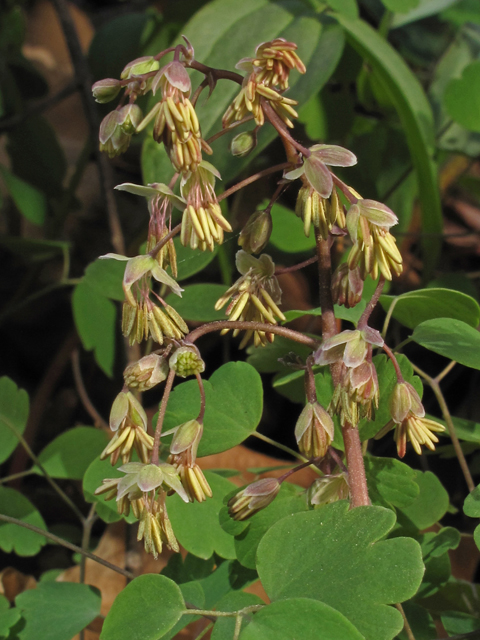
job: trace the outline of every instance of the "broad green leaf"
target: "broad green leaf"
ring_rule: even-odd
[[[98,590],[88,585],[65,582],[40,582],[34,590],[25,591],[16,597],[16,605],[21,611],[26,622],[25,626],[19,633],[20,640],[70,640],[100,614],[101,596]]]
[[[382,0],[382,2],[387,9],[393,12],[404,14],[416,8],[421,0]]]
[[[185,287],[181,298],[173,294],[168,295],[166,301],[177,310],[180,315],[186,320],[201,322],[208,322],[216,320],[226,320],[225,307],[217,312],[214,307],[216,302],[227,290],[227,286],[216,284],[193,284]]]
[[[431,596],[444,586],[451,576],[451,568],[448,550],[457,548],[460,542],[460,532],[450,527],[447,527],[438,533],[429,532],[415,536],[422,548],[423,560],[426,570],[420,587],[415,598],[423,598]]]
[[[336,18],[346,31],[349,42],[374,70],[380,86],[386,91],[397,111],[401,121],[417,178],[420,204],[422,212],[422,229],[426,235],[422,238],[423,257],[427,279],[438,259],[441,245],[440,238],[443,228],[440,196],[437,181],[437,170],[433,159],[434,149],[434,130],[433,117],[430,105],[418,80],[401,57],[380,34],[362,20],[352,20],[338,13]]]
[[[26,219],[35,224],[40,226],[44,224],[47,212],[47,202],[44,194],[28,183],[17,176],[13,174],[3,167],[0,167],[0,173],[9,192],[16,206],[20,212]]]
[[[180,544],[189,552],[204,559],[209,559],[215,552],[222,558],[232,559],[236,557],[232,537],[223,530],[220,525],[218,515],[223,505],[223,498],[231,492],[234,486],[231,482],[211,472],[206,471],[205,476],[212,489],[213,496],[202,503],[184,503],[178,495],[172,496],[167,503],[168,513],[176,536]]]
[[[464,513],[468,516],[474,518],[480,518],[480,486],[477,486],[474,491],[469,494],[465,500],[464,505]],[[476,544],[479,549],[480,547],[480,524],[474,529],[474,539]]]
[[[87,469],[93,461],[103,450],[107,444],[108,440],[106,433],[93,427],[79,426],[62,433],[42,450],[38,457],[39,462],[51,477],[76,480],[82,480]],[[36,473],[42,473],[38,467],[33,467]]]
[[[191,581],[178,585],[185,601],[199,609],[205,609],[205,595],[199,581]],[[170,640],[176,637],[179,632],[192,622],[193,622],[202,618],[199,616],[191,616],[182,616],[174,626],[166,633],[161,636],[161,640]]]
[[[463,273],[459,272],[443,273],[439,278],[432,280],[427,284],[428,288],[439,288],[452,290],[463,293],[475,299],[475,301],[478,297],[478,293],[476,287],[470,278]]]
[[[75,287],[72,300],[75,323],[83,345],[86,350],[94,350],[95,360],[108,377],[112,376],[115,351],[115,332],[116,312],[114,304],[86,282],[82,282]]]
[[[441,617],[442,624],[449,635],[450,636],[472,633],[472,632],[480,629],[480,620],[478,616],[471,615],[455,611],[445,611],[447,612],[442,612]]]
[[[365,458],[365,467],[369,492],[372,501],[382,506],[405,507],[412,503],[418,496],[420,492],[418,485],[415,481],[416,476],[416,472],[407,465],[393,458],[380,458],[371,456]]]
[[[252,620],[240,635],[240,640],[290,640],[297,637],[303,640],[316,640],[320,637],[324,640],[360,640],[364,637],[345,616],[337,610],[329,605],[310,598],[295,597],[270,604],[255,614]]]
[[[379,407],[375,412],[375,417],[372,421],[362,420],[359,426],[361,441],[374,437],[391,419],[389,404],[389,400],[397,380],[396,374],[392,363],[385,355],[381,354],[373,357],[373,362],[376,368],[379,382],[379,395],[380,393]],[[414,374],[412,366],[407,357],[402,354],[397,354],[397,360],[400,366],[404,379],[408,382],[413,385],[421,397],[423,393],[423,386],[419,377]],[[391,437],[390,433],[383,437]]]
[[[273,602],[294,597],[312,598],[330,605],[347,617],[367,640],[392,640],[403,628],[403,619],[397,610],[386,605],[404,601],[412,597],[420,585],[424,570],[420,546],[412,538],[399,538],[384,540],[395,524],[395,515],[391,510],[380,507],[360,507],[350,510],[348,502],[341,501],[311,512],[294,514],[279,521],[266,533],[259,546],[257,554],[257,565],[260,578],[267,594]]]
[[[480,369],[480,333],[469,325],[459,320],[448,318],[440,318],[426,321],[417,326],[411,336],[413,340],[427,349],[466,366],[476,369]]]
[[[185,610],[185,603],[179,587],[172,580],[161,575],[147,574],[135,578],[116,598],[104,622],[100,638],[104,640],[156,640],[169,631],[180,618]]]
[[[294,212],[276,203],[272,208],[273,227],[269,242],[278,249],[287,253],[299,253],[312,250],[315,246],[315,239],[312,229],[309,238],[305,236],[301,219],[297,218]]]
[[[190,553],[188,553],[184,559],[180,554],[173,554],[170,558],[166,567],[160,573],[173,580],[178,584],[195,582],[210,575],[214,569],[215,561],[213,556],[205,560]]]
[[[204,381],[206,400],[206,408],[204,420],[204,433],[199,446],[198,456],[210,455],[229,449],[245,440],[256,428],[261,418],[263,407],[263,394],[260,376],[252,366],[243,362],[230,362],[217,369],[208,381]],[[191,380],[176,386],[170,397],[165,418],[164,429],[169,430],[197,416],[200,408],[200,395],[196,380]]]
[[[105,494],[94,496],[95,490],[101,486],[104,479],[108,479],[120,478],[125,475],[116,468],[123,463],[120,459],[115,466],[112,466],[108,460],[102,460],[98,457],[88,466],[83,478],[83,492],[86,501],[90,503],[97,502],[96,512],[101,519],[108,523],[119,521],[124,516],[118,515],[116,499],[105,500]],[[125,519],[130,523],[137,522],[132,513]]]
[[[426,472],[416,471],[416,476],[415,480],[419,487],[420,491],[418,497],[410,504],[406,507],[401,508],[398,518],[402,525],[411,527],[413,525],[416,529],[423,530],[431,526],[440,520],[446,514],[449,504],[449,499],[448,494],[436,476],[431,472]]]
[[[235,591],[225,595],[217,604],[215,608],[217,611],[228,612],[237,611],[243,608],[256,605],[265,605],[264,601],[256,595],[239,591]],[[211,640],[223,640],[227,638],[233,638],[235,630],[235,617],[224,618],[219,617],[214,626],[211,636]]]
[[[5,637],[9,636],[9,632],[10,628],[18,622],[21,617],[21,614],[18,608],[10,608],[9,602],[5,596],[0,595],[0,637]]]
[[[176,236],[174,243],[177,255],[177,261],[178,275],[177,279],[179,282],[185,280],[201,271],[216,258],[218,247],[216,244],[213,252],[207,251],[194,250],[189,247],[185,247],[181,244],[180,239]]]
[[[269,343],[264,347],[260,349],[256,348],[252,345],[247,348],[248,357],[247,362],[252,365],[255,369],[261,373],[271,373],[280,372],[287,374],[291,369],[278,360],[287,357],[291,352],[303,360],[311,354],[311,349],[305,346],[277,335],[273,343]]]
[[[356,0],[327,0],[328,5],[334,10],[344,14],[348,17],[353,19],[358,18],[358,8]]]
[[[421,544],[424,557],[424,559],[430,557],[439,557],[449,551],[447,550],[455,549],[459,546],[461,539],[461,535],[459,531],[452,527],[443,527],[440,531],[432,535],[430,534],[425,534]]]
[[[336,318],[351,322],[356,325],[366,306],[365,300],[361,300],[355,307],[348,309],[344,306],[334,305],[334,310]],[[318,308],[305,310],[290,310],[285,312],[286,320],[288,322],[306,315],[321,316],[321,309],[319,306]]]
[[[454,121],[471,131],[480,132],[480,61],[474,61],[464,69],[461,78],[453,78],[447,86],[444,97],[445,106],[449,115]]]
[[[97,259],[86,268],[82,282],[95,290],[96,292],[104,297],[119,301],[123,301],[125,296],[122,286],[123,278],[125,270],[125,262],[111,259]]]
[[[391,28],[393,29],[398,28],[436,14],[449,7],[453,4],[457,2],[457,0],[420,0],[417,4],[418,6],[407,13],[401,13],[394,16],[392,22]]]
[[[7,553],[14,552],[18,555],[23,556],[32,556],[37,554],[40,550],[42,546],[46,544],[46,539],[42,536],[36,533],[18,525],[0,521],[0,548]],[[0,513],[17,519],[45,530],[47,529],[46,525],[41,515],[29,500],[19,492],[13,489],[0,486]]]
[[[453,0],[452,5],[441,13],[441,18],[447,20],[460,27],[467,23],[480,24],[480,8],[476,0],[460,0],[456,2]]]
[[[421,323],[428,320],[438,318],[452,318],[460,320],[475,328],[477,327],[480,321],[480,306],[473,298],[460,292],[441,288],[428,288],[410,292],[397,296],[381,295],[380,302],[385,311],[388,311],[392,304],[394,305],[392,316],[406,327],[413,329]]]
[[[247,521],[238,523],[230,519],[231,523],[242,525],[244,531],[239,531],[235,538],[235,550],[238,560],[246,567],[252,569],[256,569],[256,554],[258,546],[260,542],[268,530],[279,520],[284,517],[307,509],[305,495],[299,493],[293,485],[283,484],[279,493],[273,502],[265,508],[255,514]],[[222,525],[226,527],[226,522]]]
[[[0,437],[1,441],[0,454],[0,464],[8,459],[19,443],[16,433],[22,435],[25,429],[29,412],[29,398],[26,391],[18,388],[16,384],[9,378],[5,376],[0,378]]]

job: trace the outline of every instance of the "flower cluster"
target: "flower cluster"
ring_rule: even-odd
[[[236,265],[238,270],[242,275],[226,292],[216,303],[215,309],[219,310],[231,299],[226,311],[230,321],[239,320],[266,323],[274,325],[278,323],[275,317],[285,321],[285,317],[278,307],[281,299],[281,292],[275,274],[275,266],[269,255],[263,254],[258,259],[241,250],[236,253]],[[240,348],[245,347],[253,336],[255,346],[266,345],[267,341],[273,342],[274,334],[268,332],[249,329],[245,334],[240,344]],[[234,330],[233,336],[237,336],[240,330]]]

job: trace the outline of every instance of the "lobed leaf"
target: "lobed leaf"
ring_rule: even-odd
[[[44,537],[28,529],[15,524],[0,521],[0,548],[7,553],[14,552],[18,555],[23,556],[31,556],[36,555],[47,542]],[[13,489],[0,486],[0,513],[17,519],[27,524],[33,525],[41,529],[47,530],[46,525],[40,513],[28,499],[19,492]]]
[[[0,436],[2,444],[0,451],[0,464],[8,459],[17,446],[19,442],[18,438],[16,434],[22,435],[25,429],[29,413],[29,398],[26,391],[18,387],[9,377],[5,376],[0,378]]]

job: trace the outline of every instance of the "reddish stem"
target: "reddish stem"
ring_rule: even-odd
[[[185,337],[185,342],[193,344],[198,338],[209,333],[226,329],[250,330],[276,334],[301,344],[305,344],[315,350],[320,346],[318,341],[310,337],[286,327],[265,323],[245,321],[234,321],[224,320],[207,323],[195,329]]]
[[[205,411],[206,402],[205,401],[205,391],[203,381],[200,374],[196,373],[196,377],[199,388],[200,394],[200,411],[198,416],[197,421],[202,424],[203,422]]]
[[[305,382],[305,390],[308,402],[313,405],[317,400],[317,398],[314,375],[312,367],[313,363],[313,359],[312,356],[309,356],[306,361]]]
[[[337,187],[341,190],[344,195],[349,201],[351,204],[355,204],[358,202],[358,198],[352,194],[350,190],[347,185],[332,172],[331,171],[332,178]]]
[[[291,167],[291,163],[285,162],[278,165],[273,166],[263,170],[247,178],[228,189],[217,197],[218,202],[222,201],[229,196],[237,191],[261,178],[276,172],[281,171],[287,168]]]
[[[385,279],[383,275],[380,275],[379,281],[372,297],[367,305],[358,322],[357,328],[360,330],[364,329],[366,327],[371,314],[376,306],[381,295],[385,284]]]
[[[171,392],[175,375],[174,369],[170,370],[167,378],[161,403],[155,431],[153,448],[152,450],[151,463],[157,465],[159,464],[159,455],[160,439],[169,396]]]
[[[155,258],[158,253],[162,248],[165,245],[176,235],[181,231],[181,223],[180,223],[172,229],[164,238],[161,239],[149,253],[149,255]]]
[[[395,369],[396,374],[398,383],[401,384],[405,382],[404,378],[397,360],[392,350],[384,343],[383,347],[382,347],[385,352],[390,359]]]
[[[284,141],[286,141],[298,151],[307,159],[311,154],[310,150],[305,147],[295,140],[288,131],[284,123],[266,99],[262,99],[262,108],[265,115],[274,128],[275,128]]]
[[[275,270],[275,276],[281,275],[299,270],[317,262],[319,256],[315,256],[293,266],[289,267],[280,268]]]

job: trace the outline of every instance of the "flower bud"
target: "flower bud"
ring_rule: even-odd
[[[420,398],[418,394],[412,385],[405,382],[395,384],[390,400],[389,407],[392,418],[396,424],[402,423],[407,417],[410,412],[417,417],[425,417],[425,411]]]
[[[257,512],[266,507],[274,500],[280,489],[280,484],[276,478],[266,478],[249,485],[229,500],[228,505],[230,516],[235,520],[241,521],[249,518]]]
[[[170,454],[177,455],[189,449],[190,449],[192,458],[195,461],[198,445],[203,433],[203,427],[201,423],[194,419],[182,424],[177,428],[170,447]]]
[[[119,110],[118,121],[124,133],[131,135],[135,132],[142,119],[143,115],[141,110],[139,106],[135,104],[126,105]]]
[[[309,502],[316,508],[341,500],[348,499],[349,493],[349,487],[344,473],[333,476],[325,476],[316,480],[308,490]]]
[[[174,370],[178,376],[185,378],[189,376],[202,373],[205,369],[205,364],[201,357],[197,347],[193,345],[181,347],[175,350],[169,361],[169,365],[170,369]]]
[[[333,303],[344,306],[347,308],[352,308],[358,304],[362,299],[363,287],[364,282],[360,276],[358,267],[350,270],[347,263],[342,263],[335,271],[332,277],[332,291]]]
[[[295,428],[295,435],[300,452],[309,459],[312,459],[325,456],[330,445],[334,437],[334,425],[332,420],[327,412],[318,402],[312,403],[308,402],[305,406],[300,415]]]
[[[98,103],[107,103],[116,98],[120,91],[122,87],[119,81],[115,79],[107,78],[97,82],[92,86],[92,90],[93,96]]]
[[[241,232],[237,243],[248,253],[258,253],[262,251],[268,243],[272,230],[273,225],[272,218],[270,211],[267,210],[263,211],[257,211],[251,215],[245,226]]]
[[[247,131],[239,134],[232,139],[230,146],[230,150],[233,156],[242,157],[247,155],[256,147],[257,143],[257,136],[255,131]]]
[[[124,68],[120,76],[122,80],[128,79],[132,77],[132,76],[145,74],[159,69],[160,65],[158,61],[152,56],[143,56],[132,61],[127,64]]]
[[[138,361],[127,366],[124,372],[124,377],[125,383],[128,387],[137,389],[142,392],[147,390],[164,381],[168,375],[169,367],[166,359],[156,354],[151,354],[142,358]]]

